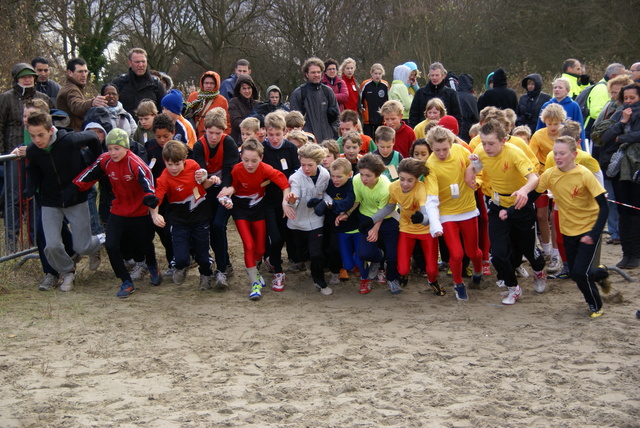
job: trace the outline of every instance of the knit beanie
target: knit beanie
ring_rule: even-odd
[[[161,106],[164,108],[166,108],[173,113],[179,115],[181,114],[183,105],[183,98],[182,94],[179,90],[173,89],[163,98],[162,97]]]
[[[451,131],[457,136],[459,132],[459,127],[457,119],[453,116],[449,115],[445,115],[438,121],[438,125],[439,125]]]
[[[129,138],[126,131],[119,128],[113,128],[107,135],[105,141],[105,146],[114,145],[118,145],[128,149],[130,148]]]

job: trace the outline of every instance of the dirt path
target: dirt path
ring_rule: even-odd
[[[393,297],[380,285],[370,295],[359,296],[356,279],[334,287],[334,295],[326,297],[315,291],[306,273],[289,274],[285,293],[268,292],[260,302],[250,302],[240,255],[233,255],[236,272],[230,292],[198,292],[196,272],[192,271],[183,287],[166,282],[156,289],[144,283],[126,302],[115,298],[116,284],[108,266],[103,265],[97,273],[87,272],[83,260],[75,292],[37,292],[39,274],[34,261],[16,273],[5,269],[0,274],[8,292],[0,295],[0,427],[105,427],[316,426],[440,426],[453,427],[506,426],[633,427],[640,421],[639,323],[634,314],[640,307],[639,270],[631,271],[634,284],[613,276],[613,296],[607,298],[604,316],[593,321],[577,288],[572,281],[552,281],[545,294],[534,293],[531,279],[524,280],[524,297],[513,307],[502,306],[494,277],[485,279],[490,286],[484,290],[471,290],[469,302],[455,302],[450,281],[443,272],[439,280],[448,287],[447,296],[437,298],[425,287],[426,281],[413,279],[404,293]],[[619,259],[620,247],[604,245],[603,262],[612,265]]]

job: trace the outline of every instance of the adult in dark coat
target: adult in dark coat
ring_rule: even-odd
[[[459,132],[458,137],[469,143],[469,130],[473,124],[478,123],[479,119],[477,100],[473,90],[473,78],[470,74],[462,73],[458,79],[458,88],[457,93],[460,104],[462,119],[459,123]]]
[[[140,48],[134,48],[129,51],[128,62],[129,68],[128,73],[122,74],[113,80],[113,84],[118,90],[120,97],[120,101],[126,111],[136,118],[135,111],[138,107],[139,103],[144,99],[149,99],[155,102],[159,112],[162,111],[161,104],[161,100],[167,93],[165,87],[158,78],[150,74],[147,61],[147,54],[145,50]]]
[[[436,97],[442,99],[448,114],[454,116],[460,124],[462,118],[458,96],[456,90],[447,87],[444,80],[447,74],[442,64],[438,62],[431,64],[429,71],[429,83],[417,91],[412,102],[409,114],[409,124],[412,128],[424,120],[424,116],[426,105],[431,99]]]
[[[229,106],[228,110],[231,122],[231,136],[236,143],[240,145],[242,144],[240,124],[243,120],[253,114],[254,110],[258,103],[259,94],[253,80],[249,74],[242,74],[238,76],[234,89],[234,96],[229,102]],[[249,93],[249,87],[251,90]]]
[[[534,73],[526,76],[522,81],[521,85],[528,92],[521,96],[516,111],[517,119],[516,126],[526,125],[531,129],[532,133],[535,131],[542,106],[544,104],[552,98],[550,94],[545,93],[541,91],[542,87],[542,77],[538,74]]]
[[[515,111],[518,104],[518,100],[515,91],[507,87],[507,77],[506,72],[501,68],[499,68],[494,71],[493,78],[493,88],[485,92],[478,100],[478,109],[481,110],[485,107],[489,106],[493,106],[501,109],[505,109],[509,108]]]

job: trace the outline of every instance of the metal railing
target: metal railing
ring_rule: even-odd
[[[13,154],[0,156],[0,189],[1,193],[0,202],[0,209],[2,220],[0,224],[0,263],[10,260],[29,255],[37,250],[35,237],[36,233],[36,207],[33,199],[26,200],[22,197],[26,182],[25,160]],[[38,257],[37,254],[28,257]]]

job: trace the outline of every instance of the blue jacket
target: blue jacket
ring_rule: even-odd
[[[585,140],[584,121],[581,110],[579,105],[568,96],[559,102],[554,98],[544,104],[541,109],[541,113],[545,107],[551,103],[559,103],[563,107],[567,114],[567,119],[570,119],[579,123],[581,127],[581,136],[580,134],[581,142],[581,148],[585,151]],[[546,126],[539,117],[537,125],[536,131],[540,129],[545,128]]]

